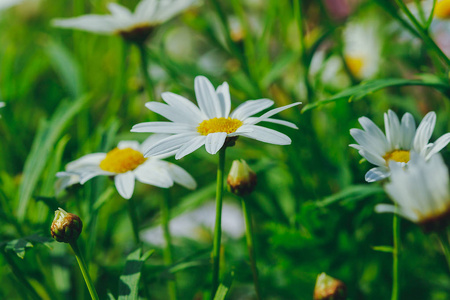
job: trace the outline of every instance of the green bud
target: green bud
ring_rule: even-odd
[[[71,213],[67,213],[67,212],[60,208],[55,211],[55,217],[52,223],[51,228],[51,234],[53,238],[57,241],[66,243],[75,242],[78,238],[82,230],[83,225],[81,219],[76,215]]]
[[[237,195],[242,196],[251,193],[254,189],[256,185],[257,181],[256,173],[252,170],[250,168],[244,160],[239,161],[235,160],[232,164],[227,180],[228,187],[231,192]]]
[[[341,281],[331,277],[327,275],[324,272],[318,275],[314,291],[314,300],[346,300],[346,288],[345,284]]]

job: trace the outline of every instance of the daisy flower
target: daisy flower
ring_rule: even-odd
[[[117,34],[128,40],[135,41],[144,41],[152,31],[154,27],[168,20],[188,7],[194,2],[191,0],[142,0],[137,5],[134,13],[125,7],[115,3],[109,3],[108,8],[112,15],[85,15],[73,18],[65,19],[57,19],[53,20],[53,25],[57,27],[70,28],[108,35]]]
[[[368,182],[374,182],[389,177],[390,173],[390,161],[398,162],[404,165],[410,161],[410,151],[412,150],[424,157],[427,160],[446,146],[450,141],[450,133],[446,133],[433,143],[428,143],[434,129],[436,121],[436,114],[430,111],[424,118],[416,130],[415,122],[411,114],[405,113],[402,118],[401,124],[396,114],[390,110],[384,114],[385,129],[386,135],[369,119],[366,117],[359,118],[359,122],[364,130],[352,128],[349,132],[358,144],[351,144],[350,146],[358,150],[360,155],[366,159],[371,163],[378,166],[366,172],[365,179]]]
[[[92,178],[101,175],[114,177],[115,186],[120,195],[126,199],[130,199],[134,191],[135,179],[143,183],[163,188],[170,188],[175,182],[189,189],[196,189],[196,181],[184,169],[174,164],[161,160],[161,159],[173,154],[172,152],[165,156],[154,156],[145,158],[143,154],[143,150],[160,139],[161,137],[157,135],[152,135],[140,145],[137,141],[121,141],[116,148],[107,153],[94,153],[86,155],[68,164],[66,170],[70,170],[64,174],[60,174],[60,176],[66,175],[70,178],[75,174],[79,174],[79,183],[83,184]]]
[[[147,122],[134,125],[131,131],[136,132],[168,133],[172,135],[146,149],[145,156],[161,155],[175,150],[175,158],[179,159],[205,145],[206,151],[211,154],[215,154],[224,146],[227,139],[242,136],[255,139],[263,142],[280,145],[287,145],[291,143],[291,139],[283,133],[257,125],[261,122],[271,122],[298,129],[295,124],[282,120],[269,118],[277,113],[302,103],[298,102],[268,111],[259,117],[252,116],[272,106],[274,102],[268,99],[250,100],[243,103],[230,114],[231,106],[229,87],[226,81],[215,90],[210,81],[205,77],[198,75],[195,79],[195,92],[199,108],[184,97],[168,92],[162,94],[162,98],[167,104],[156,102],[145,103],[147,108],[167,118],[171,122]]]
[[[385,185],[385,190],[393,201],[398,204],[397,210],[394,205],[380,204],[375,207],[377,212],[391,212],[396,213],[409,220],[422,226],[427,231],[441,228],[447,224],[450,216],[450,194],[449,175],[448,170],[440,154],[435,155],[427,161],[424,157],[413,152],[411,154],[411,161],[406,168],[394,163],[390,163],[391,173],[390,182]]]

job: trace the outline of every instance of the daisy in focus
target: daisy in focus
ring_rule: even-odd
[[[108,8],[112,15],[85,15],[73,18],[65,19],[57,19],[53,20],[53,25],[57,27],[77,29],[96,33],[109,35],[116,34],[122,36],[124,39],[136,42],[142,42],[148,37],[156,26],[170,19],[193,4],[193,0],[142,0],[137,5],[134,13],[125,7],[115,3],[109,3]]]
[[[268,111],[259,117],[251,117],[275,104],[270,99],[249,100],[241,104],[230,114],[231,102],[228,84],[225,82],[216,89],[206,77],[198,75],[195,79],[195,91],[198,107],[184,97],[168,92],[162,93],[162,98],[167,104],[156,102],[145,103],[147,108],[167,118],[171,122],[147,122],[134,125],[131,132],[140,132],[167,133],[172,135],[146,149],[145,156],[163,155],[171,151],[175,151],[175,158],[179,159],[193,152],[204,145],[208,153],[215,154],[226,144],[227,139],[235,138],[242,136],[272,144],[281,145],[287,145],[291,143],[291,139],[283,133],[257,125],[261,122],[271,122],[297,129],[295,124],[282,120],[269,118],[277,113],[302,103],[298,102]]]
[[[352,144],[349,146],[358,150],[359,154],[371,163],[377,166],[366,173],[365,178],[366,182],[372,182],[381,180],[390,176],[390,162],[392,161],[404,165],[409,162],[411,150],[419,154],[426,160],[447,146],[450,141],[450,133],[446,133],[433,143],[429,143],[432,134],[436,123],[436,114],[430,111],[422,120],[417,129],[412,115],[408,113],[404,114],[400,123],[399,119],[393,111],[389,110],[384,116],[385,128],[386,135],[369,119],[365,117],[358,118],[363,130],[354,128],[349,131],[358,144]]]
[[[162,160],[162,159],[171,155],[161,156],[144,157],[143,150],[159,140],[162,137],[154,134],[141,144],[136,141],[121,141],[116,148],[107,153],[94,153],[86,155],[68,164],[65,171],[56,175],[65,178],[73,184],[78,174],[79,183],[83,184],[92,178],[101,175],[114,177],[115,186],[120,195],[126,199],[130,199],[133,193],[136,179],[142,183],[164,188],[172,187],[175,182],[189,189],[196,189],[196,181],[184,169],[176,165]]]
[[[412,152],[411,155],[411,161],[406,168],[394,163],[390,163],[391,173],[390,182],[385,185],[385,190],[393,201],[398,204],[397,210],[394,205],[382,204],[378,204],[375,208],[377,212],[389,212],[396,213],[409,220],[422,226],[425,231],[442,229],[448,223],[450,212],[450,186],[448,169],[445,164],[440,154],[435,155],[427,161],[424,157]]]

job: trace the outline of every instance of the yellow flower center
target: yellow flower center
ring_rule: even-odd
[[[101,161],[100,166],[101,169],[109,172],[116,173],[125,173],[129,171],[133,170],[143,163],[147,160],[142,153],[133,149],[129,148],[121,149],[116,148],[107,153],[106,157]]]
[[[450,0],[441,0],[443,1],[438,1],[436,4],[434,12],[434,16],[441,19],[449,19],[450,17]]]
[[[394,150],[390,152],[389,152],[382,157],[386,160],[386,164],[389,164],[389,161],[392,160],[397,162],[401,162],[405,163],[409,162],[410,158],[410,152],[407,150]]]
[[[225,132],[228,134],[235,132],[239,127],[243,125],[243,122],[237,119],[233,119],[229,117],[230,118],[215,118],[207,120],[202,121],[197,128],[197,130],[201,135],[205,135],[205,136],[211,133],[221,132]]]
[[[345,59],[345,61],[351,73],[355,76],[360,77],[362,74],[362,69],[364,65],[364,59],[361,57],[356,57],[346,56]]]

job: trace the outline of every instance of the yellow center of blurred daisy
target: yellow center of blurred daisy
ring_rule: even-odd
[[[436,4],[434,12],[434,16],[441,19],[449,19],[450,17],[450,0],[441,0],[443,1],[438,1]]]
[[[361,57],[356,57],[346,56],[345,59],[345,61],[351,73],[356,76],[361,76],[362,70],[364,63],[364,59]]]
[[[388,165],[389,163],[389,161],[392,160],[397,162],[401,162],[405,163],[409,162],[410,158],[410,152],[407,150],[394,150],[390,152],[389,152],[383,156],[383,157]]]
[[[202,121],[197,128],[197,130],[200,134],[205,136],[211,133],[221,132],[225,132],[228,134],[235,132],[239,127],[243,125],[243,122],[237,119],[233,119],[229,117],[230,118],[215,118],[207,120]]]
[[[106,157],[101,161],[100,166],[101,169],[109,172],[116,173],[125,173],[129,171],[133,170],[143,163],[147,160],[142,153],[133,149],[129,148],[121,149],[116,148],[107,153]]]

